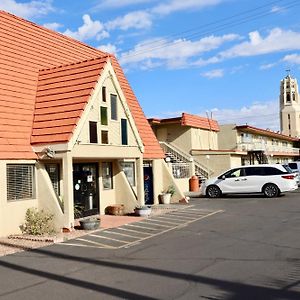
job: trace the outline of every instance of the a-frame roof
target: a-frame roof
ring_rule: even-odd
[[[56,32],[47,29],[0,10],[0,103],[1,107],[0,118],[0,159],[32,159],[37,158],[31,147],[31,143],[38,144],[68,141],[72,135],[75,126],[88,98],[92,91],[107,59],[110,59],[127,101],[145,148],[144,158],[149,159],[165,157],[127,80],[119,64],[114,56],[96,49]],[[59,120],[61,126],[55,126],[53,120]],[[65,113],[65,118],[60,118],[58,113]],[[74,110],[77,114],[72,114],[68,109]],[[55,114],[57,119],[51,119]],[[70,78],[71,73],[75,76]]]

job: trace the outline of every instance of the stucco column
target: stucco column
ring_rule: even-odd
[[[195,170],[195,163],[193,158],[191,156],[190,161],[190,177],[196,175]]]
[[[159,202],[159,195],[161,194],[164,182],[162,167],[162,163],[163,163],[161,159],[155,159],[152,161],[153,179],[153,190],[154,200],[154,204],[158,204]],[[170,163],[171,164],[167,164],[171,171],[172,173],[172,164]]]
[[[137,180],[137,191],[138,203],[141,203],[139,204],[143,205],[145,204],[144,189],[144,177],[143,164],[143,160],[142,158],[138,158],[139,159],[136,159]]]
[[[71,154],[68,150],[63,156],[63,191],[64,213],[64,227],[69,228],[73,227],[74,225],[74,206],[73,185],[73,167],[72,156]]]

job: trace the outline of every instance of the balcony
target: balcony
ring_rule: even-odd
[[[299,148],[295,148],[286,146],[268,145],[264,143],[256,142],[258,143],[253,142],[255,143],[238,143],[237,146],[237,150],[244,151],[263,151],[269,153],[284,153],[288,154],[299,155]]]

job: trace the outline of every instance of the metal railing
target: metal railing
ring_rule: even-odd
[[[171,159],[173,175],[176,178],[184,178],[184,177],[176,177],[178,173],[180,175],[184,172],[178,171],[178,167],[181,163],[182,167],[184,164],[184,170],[185,168],[184,175],[185,173],[189,177],[195,174],[190,174],[191,172],[190,173],[191,168],[190,167],[192,163],[194,164],[195,168],[195,172],[197,176],[201,179],[208,178],[211,173],[212,175],[212,170],[208,168],[195,159],[194,157],[186,153],[182,150],[178,148],[178,147],[165,142],[159,142],[166,155]],[[188,175],[187,172],[187,165],[189,166],[189,170]]]
[[[238,143],[237,146],[237,150],[246,151],[256,151],[275,152],[279,152],[291,154],[299,155],[299,148],[284,146],[268,145],[264,143],[255,142],[253,143]]]

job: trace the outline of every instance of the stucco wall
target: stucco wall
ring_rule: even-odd
[[[106,87],[106,102],[103,102],[102,97],[102,89],[100,88],[97,89],[97,93],[92,96],[95,98],[88,117],[83,126],[81,131],[79,135],[78,141],[84,144],[89,143],[89,121],[97,122],[98,139],[98,143],[101,144],[101,130],[108,131],[109,144],[116,145],[121,145],[121,119],[127,119],[127,117],[122,104],[119,96],[117,96],[117,114],[118,120],[111,120],[111,109],[110,94],[118,95],[118,94],[114,85],[111,78],[107,77],[102,85]],[[128,145],[137,145],[137,143],[132,130],[128,120],[127,124],[128,140]],[[107,108],[107,117],[108,125],[101,125],[100,108],[101,106]]]
[[[191,149],[214,149],[214,150],[218,149],[218,137],[217,132],[195,128],[190,128],[191,132]]]
[[[6,164],[8,163],[17,164],[15,163],[34,164],[36,161],[0,161],[0,173],[3,174],[0,178],[0,193],[1,191],[0,200],[0,236],[6,236],[10,234],[17,234],[21,233],[20,226],[22,224],[24,224],[25,219],[25,215],[28,208],[37,207],[38,205],[37,199],[11,201],[7,201],[7,193],[6,189],[7,185],[6,178]],[[38,195],[38,189],[35,194]],[[35,175],[35,181],[36,179],[36,173]]]
[[[237,131],[234,129],[236,125],[234,124],[228,124],[226,125],[222,125],[220,126],[220,130],[218,133],[218,139],[219,149],[224,150],[231,150],[236,148],[237,144]]]

